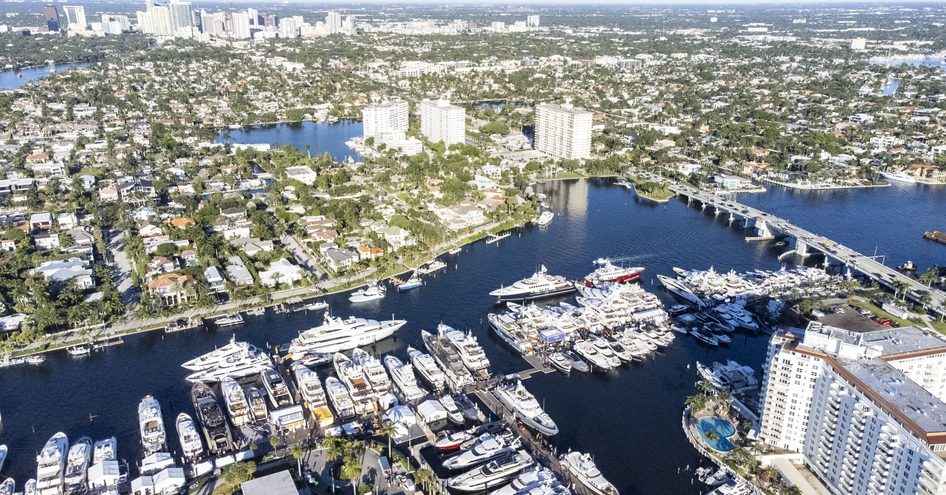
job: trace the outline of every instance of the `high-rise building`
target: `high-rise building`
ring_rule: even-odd
[[[408,103],[405,101],[392,101],[366,107],[362,112],[363,122],[363,131],[364,137],[377,137],[386,133],[407,133],[409,124],[409,114]]]
[[[807,329],[775,333],[771,339],[766,357],[761,401],[762,413],[759,439],[772,446],[800,453],[805,464],[832,493],[946,494],[946,365],[946,341],[922,329],[910,327],[862,331],[845,330],[812,322]]]
[[[44,17],[45,17],[48,30],[51,32],[59,31],[62,27],[62,26],[58,10],[55,5],[49,5],[45,6],[44,11]]]
[[[325,23],[328,30],[330,34],[336,34],[342,32],[342,19],[340,14],[336,11],[329,11],[327,14]]]
[[[527,15],[526,23],[527,27],[539,27],[540,25],[540,16],[538,15],[529,15],[528,17]]]
[[[582,159],[591,157],[591,140],[592,116],[591,112],[576,108],[569,104],[558,105],[552,104],[541,104],[536,107],[535,149],[543,152],[555,158],[566,159]]]
[[[191,3],[184,1],[175,1],[169,3],[167,7],[169,11],[170,19],[170,28],[172,35],[177,35],[181,30],[185,31],[193,27],[193,17]]]
[[[239,39],[246,39],[252,36],[250,20],[250,16],[248,12],[242,11],[244,12],[234,12],[232,15],[232,22],[230,34],[232,38]]]
[[[279,36],[282,38],[294,38],[299,36],[300,28],[296,23],[295,17],[284,17],[279,19]]]
[[[465,109],[451,104],[445,100],[426,101],[419,103],[420,123],[420,129],[422,134],[434,143],[442,141],[446,146],[465,142]]]
[[[865,50],[867,42],[866,38],[855,38],[851,40],[850,49],[857,51]]]
[[[153,6],[145,12],[140,11],[136,12],[139,28],[143,33],[158,36],[172,36],[174,33],[172,27],[172,22],[170,13],[170,9],[166,6]]]
[[[116,35],[129,30],[129,24],[128,17],[124,15],[106,14],[101,14],[101,20],[102,32],[105,34],[111,34]]]
[[[200,20],[201,32],[213,37],[224,37],[227,35],[226,26],[227,15],[223,12],[209,13],[205,10],[200,10]]]
[[[73,31],[85,31],[88,25],[85,14],[84,7],[82,6],[64,6],[64,11],[67,23],[67,29]]]

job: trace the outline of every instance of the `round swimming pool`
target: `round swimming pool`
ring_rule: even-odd
[[[718,416],[712,416],[697,420],[697,429],[705,443],[715,450],[721,452],[728,452],[733,450],[734,446],[728,438],[736,433],[736,429],[732,423]],[[711,438],[707,435],[714,433]]]

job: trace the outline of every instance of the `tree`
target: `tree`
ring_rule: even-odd
[[[895,280],[892,284],[895,290],[895,297],[900,297],[901,301],[905,299],[906,293],[909,288],[909,284],[907,282],[900,280]]]
[[[290,451],[292,456],[297,462],[297,466],[298,474],[299,478],[302,478],[301,460],[304,456],[305,452],[301,445],[297,444],[292,447]]]
[[[933,283],[937,282],[939,275],[939,271],[937,268],[931,267],[921,274],[918,278],[919,281],[931,287]]]
[[[224,481],[235,490],[243,483],[252,479],[254,472],[255,474],[256,466],[251,462],[241,462],[225,467],[221,476]]]
[[[377,431],[378,434],[383,435],[387,437],[388,446],[387,451],[389,460],[392,456],[392,437],[398,430],[396,426],[392,423],[388,422],[382,425]]]

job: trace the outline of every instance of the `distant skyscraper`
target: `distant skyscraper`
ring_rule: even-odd
[[[442,141],[448,146],[453,144],[465,142],[465,110],[461,107],[453,105],[444,100],[424,101],[420,103],[421,133],[434,143]]]
[[[335,34],[341,32],[342,28],[342,20],[341,16],[338,12],[334,11],[329,11],[326,18],[326,26],[330,34]]]
[[[865,50],[867,42],[866,38],[855,38],[851,40],[850,49],[857,51]]]
[[[190,2],[180,1],[173,1],[168,4],[168,8],[170,17],[170,30],[172,35],[177,34],[180,30],[184,30],[193,27],[193,18],[191,4]]]
[[[539,27],[540,25],[540,16],[538,15],[528,15],[526,21],[527,27]]]
[[[169,36],[173,35],[170,11],[168,7],[164,6],[152,6],[149,10],[145,12],[140,11],[136,12],[139,28],[143,33],[158,36]]]
[[[46,20],[47,26],[49,31],[59,31],[61,28],[61,22],[58,10],[54,5],[47,5],[44,9],[44,16]]]
[[[409,114],[408,103],[405,101],[393,101],[375,105],[369,106],[364,109],[362,114],[363,118],[363,129],[364,137],[377,137],[386,133],[406,133],[408,129]]]
[[[245,12],[234,12],[232,15],[231,37],[237,39],[246,39],[252,36],[251,30],[250,17],[249,13],[244,11]]]
[[[64,6],[64,11],[67,22],[67,29],[75,31],[85,31],[88,24],[86,20],[84,8],[83,6]]]
[[[570,159],[591,158],[591,138],[592,114],[586,110],[577,109],[570,105],[540,104],[536,109],[535,149],[543,152],[555,158]]]
[[[294,17],[285,17],[279,19],[279,36],[282,38],[294,38],[299,36],[300,27],[297,25]]]

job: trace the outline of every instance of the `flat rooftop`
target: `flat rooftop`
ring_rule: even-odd
[[[815,331],[840,340],[849,344],[863,346],[874,346],[880,349],[881,357],[887,358],[905,354],[922,353],[946,352],[946,341],[931,332],[915,327],[883,328],[864,331],[860,331],[845,329],[825,325],[816,330],[811,327],[805,331]]]

